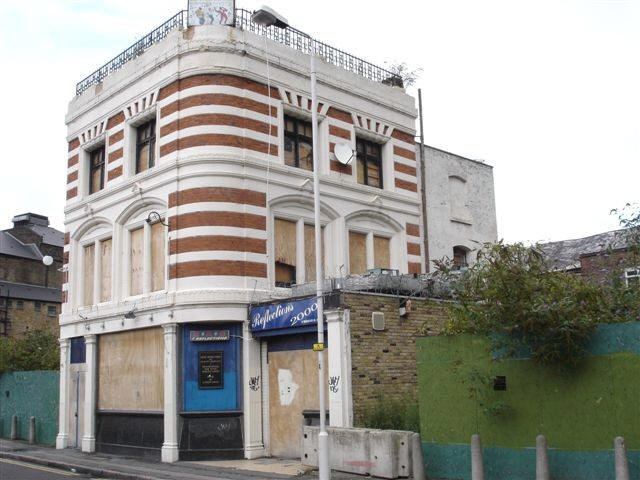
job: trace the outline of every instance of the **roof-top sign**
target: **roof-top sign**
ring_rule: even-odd
[[[235,4],[234,0],[189,0],[188,5],[188,26],[209,25],[234,25]]]

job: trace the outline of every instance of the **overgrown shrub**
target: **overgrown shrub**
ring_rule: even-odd
[[[58,370],[60,358],[58,340],[56,336],[49,331],[45,330],[31,331],[20,337],[16,338],[12,338],[4,337],[0,338],[0,373],[11,371],[52,370]]]
[[[401,430],[419,432],[420,425],[418,404],[414,400],[409,401],[390,399],[380,395],[373,406],[365,410],[357,423],[358,427],[378,429]]]

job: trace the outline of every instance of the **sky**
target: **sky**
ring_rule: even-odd
[[[268,5],[287,18],[290,24],[333,46],[380,65],[404,62],[412,69],[422,69],[417,83],[408,92],[417,97],[417,88],[422,88],[425,143],[470,158],[484,161],[494,167],[498,234],[508,242],[533,242],[577,238],[617,228],[617,220],[609,210],[640,199],[640,61],[640,0],[430,0],[403,2],[325,0],[321,2],[270,0]],[[3,148],[0,177],[0,228],[10,228],[12,215],[30,211],[49,216],[52,226],[64,231],[64,201],[66,185],[66,109],[75,92],[76,83],[187,5],[187,0],[67,0],[3,0],[3,14],[0,18],[0,56],[5,74],[0,77],[4,113],[0,118],[0,132]],[[254,11],[267,1],[236,0],[236,6]]]

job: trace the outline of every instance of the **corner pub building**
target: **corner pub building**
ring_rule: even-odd
[[[63,309],[60,319],[61,370],[58,447],[158,457],[167,462],[188,458],[298,456],[302,411],[317,409],[317,363],[310,347],[316,326],[306,322],[256,322],[252,330],[249,307],[291,297],[290,286],[315,280],[313,192],[313,167],[320,171],[323,264],[326,278],[362,273],[373,267],[397,269],[401,273],[420,273],[423,259],[421,211],[415,150],[415,102],[389,72],[318,42],[318,166],[311,161],[311,108],[308,39],[295,30],[264,29],[250,22],[250,13],[237,8],[234,25],[187,26],[184,11],[79,84],[66,116],[68,149],[64,260]],[[326,313],[328,371],[348,373],[348,317],[329,307]],[[348,380],[328,390],[330,425],[349,426],[352,421]],[[339,163],[332,151],[341,141],[357,152],[349,166]],[[304,299],[278,311],[310,312],[314,308]]]

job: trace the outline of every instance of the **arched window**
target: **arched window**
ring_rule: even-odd
[[[401,225],[385,215],[374,211],[360,211],[348,216],[345,221],[348,234],[349,274],[364,274],[367,270],[376,268],[393,269],[400,269],[401,261],[399,252],[401,252],[399,235],[402,229]]]
[[[76,274],[72,280],[74,284],[75,298],[74,304],[79,307],[90,306],[112,300],[112,288],[113,282],[112,273],[113,255],[113,230],[109,220],[97,218],[87,222],[78,229],[74,236],[75,251],[74,260]]]

